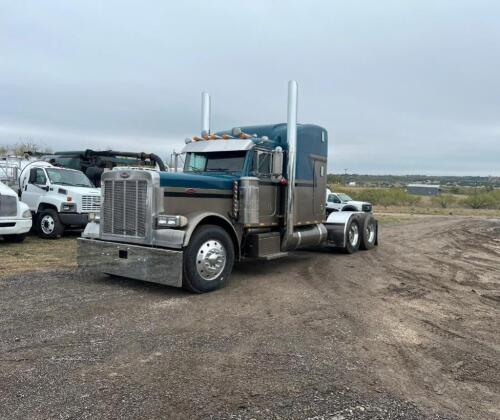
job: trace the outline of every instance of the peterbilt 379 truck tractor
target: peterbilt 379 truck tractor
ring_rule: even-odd
[[[214,133],[210,132],[210,97],[205,92],[202,96],[202,134],[186,140],[184,173],[172,173],[148,170],[115,170],[102,174],[102,204],[100,212],[86,228],[78,243],[78,262],[81,267],[94,269],[109,274],[185,288],[193,292],[207,292],[224,286],[229,279],[234,263],[245,258],[266,259],[280,258],[297,249],[330,246],[352,253],[360,248],[371,249],[377,244],[378,226],[372,214],[360,212],[334,212],[325,221],[325,198],[328,146],[328,132],[320,126],[309,124],[297,124],[297,83],[290,80],[288,88],[288,119],[286,124],[241,127]]]

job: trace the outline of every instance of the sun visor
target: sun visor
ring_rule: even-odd
[[[205,140],[193,141],[185,145],[184,150],[183,148],[182,153],[196,152],[200,153],[215,152],[246,151],[252,149],[255,145],[254,141],[247,139],[230,139],[224,140]]]

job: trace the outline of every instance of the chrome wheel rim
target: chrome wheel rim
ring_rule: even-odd
[[[46,215],[42,218],[41,223],[41,228],[43,233],[49,235],[54,231],[55,226],[55,222],[52,216],[48,215]]]
[[[348,232],[349,240],[351,246],[355,246],[358,242],[359,238],[359,231],[358,227],[356,223],[352,223],[349,229],[349,234]]]
[[[369,223],[367,227],[366,237],[368,238],[368,242],[370,243],[374,243],[375,239],[376,232],[375,225],[374,223]]]
[[[209,240],[202,244],[197,253],[196,266],[198,274],[205,280],[210,281],[215,280],[224,270],[226,263],[226,251],[222,243],[216,240]]]

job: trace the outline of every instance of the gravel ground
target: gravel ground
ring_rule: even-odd
[[[500,220],[428,217],[384,225],[379,249],[348,256],[329,252],[299,252],[286,259],[262,263],[242,263],[235,268],[232,282],[226,289],[205,295],[195,295],[157,285],[71,270],[14,275],[0,280],[0,418],[183,418],[412,419],[500,419]]]

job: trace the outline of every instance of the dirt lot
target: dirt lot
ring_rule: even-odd
[[[500,418],[500,219],[413,217],[384,222],[380,248],[350,256],[323,252],[300,252],[283,261],[239,264],[227,289],[206,295],[194,295],[156,285],[85,273],[69,268],[63,271],[11,274],[0,279],[0,418],[118,418],[309,418],[313,419],[408,418],[438,418],[489,419]]]

